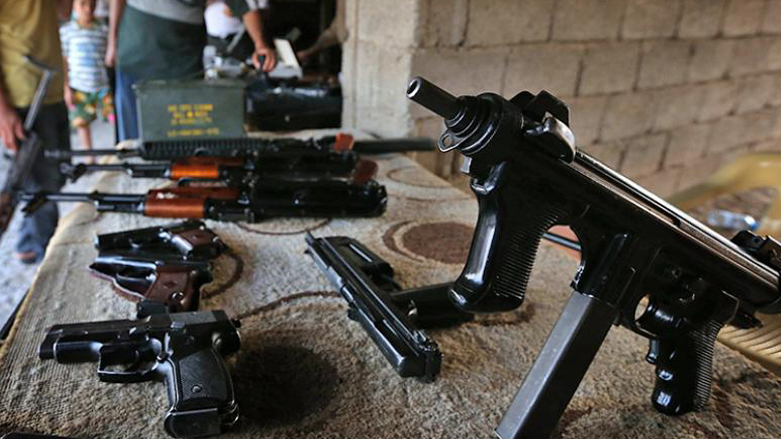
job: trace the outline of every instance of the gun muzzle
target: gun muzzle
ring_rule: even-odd
[[[455,118],[462,111],[462,105],[456,97],[428,81],[420,77],[415,77],[410,82],[407,89],[407,97],[424,107],[441,116],[447,120]]]
[[[39,358],[44,360],[49,359],[54,359],[54,345],[57,340],[58,336],[56,332],[55,328],[50,328],[47,333],[44,340],[40,346],[38,352]]]
[[[87,172],[87,166],[81,163],[74,165],[68,162],[64,162],[60,164],[60,173],[68,178],[71,182],[75,182]]]

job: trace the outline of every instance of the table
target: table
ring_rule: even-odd
[[[304,252],[306,230],[317,236],[348,235],[358,239],[392,264],[405,288],[454,279],[462,268],[476,215],[474,198],[456,189],[404,156],[390,155],[378,157],[379,179],[389,192],[388,211],[382,217],[366,219],[282,219],[255,224],[206,222],[234,250],[235,257],[222,256],[216,263],[215,280],[203,293],[202,309],[222,309],[241,320],[242,349],[228,360],[243,418],[224,438],[489,438],[571,293],[568,286],[578,261],[552,244],[542,243],[524,305],[516,312],[480,317],[459,327],[428,331],[443,353],[443,369],[434,384],[399,378],[357,323],[346,318],[346,305]],[[97,214],[91,205],[82,205],[64,219],[43,262],[8,343],[0,351],[0,431],[25,430],[88,438],[166,438],[161,424],[167,405],[164,386],[158,383],[120,385],[98,382],[95,364],[65,365],[37,359],[37,349],[48,325],[134,317],[134,304],[117,295],[106,281],[91,276],[86,268],[96,255],[91,243],[96,234],[166,223],[171,221],[118,214]],[[644,361],[648,341],[622,328],[613,328],[553,436],[559,438],[775,438],[781,434],[778,398],[781,394],[781,379],[723,347],[716,348],[714,394],[706,411],[673,419],[654,412],[649,399],[654,380],[653,367]],[[117,192],[144,192],[151,182],[114,174],[101,178],[96,189]]]

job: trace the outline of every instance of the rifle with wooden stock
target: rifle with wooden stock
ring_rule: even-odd
[[[133,213],[151,217],[201,219],[254,222],[276,217],[368,217],[381,215],[385,211],[387,200],[386,188],[372,179],[378,169],[376,163],[364,160],[359,162],[354,173],[348,178],[310,179],[270,179],[258,177],[241,186],[184,186],[149,190],[146,194],[72,193],[24,193],[21,198],[29,204],[23,209],[25,213],[33,212],[46,201],[63,202],[92,202],[99,212]]]

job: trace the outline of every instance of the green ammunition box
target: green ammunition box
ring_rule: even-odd
[[[214,138],[219,137],[244,137],[245,96],[244,91],[245,83],[238,80],[222,79],[206,80],[197,80],[158,80],[141,82],[136,85],[137,108],[139,125],[139,136],[145,141],[149,141]]]

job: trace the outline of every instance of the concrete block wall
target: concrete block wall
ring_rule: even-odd
[[[524,89],[536,93],[545,88],[570,104],[572,125],[579,146],[663,197],[700,181],[721,165],[748,151],[781,150],[781,0],[395,0],[348,0],[348,25],[352,32],[345,51],[345,124],[392,137],[402,134],[438,136],[442,129],[441,121],[403,98],[406,82],[411,76],[422,75],[457,95],[493,91],[509,97]],[[442,176],[458,180],[459,157],[434,153],[417,155],[417,159]]]

